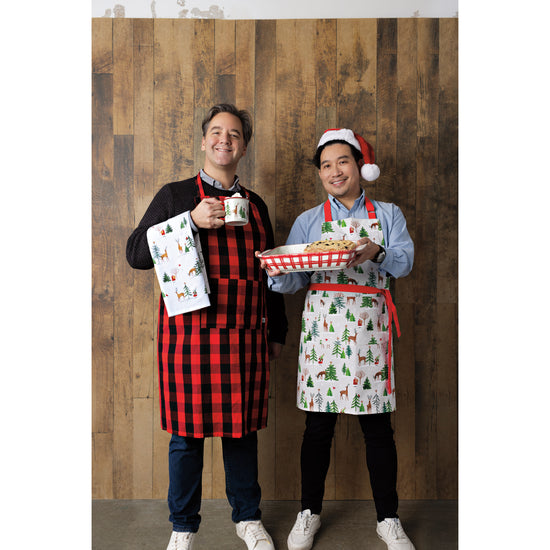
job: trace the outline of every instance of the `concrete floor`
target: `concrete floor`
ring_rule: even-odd
[[[171,525],[167,505],[164,500],[94,500],[92,506],[92,550],[165,550],[171,534]],[[313,550],[387,550],[386,545],[378,539],[375,531],[376,519],[373,501],[325,501],[322,516],[322,527],[316,536]],[[404,528],[418,550],[454,550],[458,548],[458,501],[400,501],[399,514]],[[195,550],[246,550],[245,543],[237,537],[234,525],[231,521],[231,509],[225,500],[204,500],[201,511],[202,520],[195,546]],[[262,501],[262,521],[273,539],[277,550],[287,550],[286,539],[299,511],[299,501]]]

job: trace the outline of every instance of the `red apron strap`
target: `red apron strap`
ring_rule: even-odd
[[[365,196],[365,204],[367,211],[369,219],[376,219],[376,215],[374,207],[371,201]],[[326,199],[328,200],[324,204],[324,210],[325,222],[332,222],[331,206],[330,200]]]
[[[389,290],[375,287],[356,285],[342,284],[320,283],[309,284],[308,290],[320,290],[363,293],[372,294],[381,294],[385,298],[388,310],[389,329],[390,331],[394,322],[396,326],[397,337],[401,336],[400,328],[396,308]],[[391,381],[391,368],[392,346],[391,333],[388,342],[388,349],[387,353],[388,363],[388,376],[386,384],[389,394],[392,390]]]
[[[201,178],[200,179],[200,174],[201,173],[197,174],[197,185],[198,187],[201,200],[202,200],[207,197],[206,196],[204,192],[204,191]]]
[[[365,204],[368,214],[369,219],[376,219],[376,215],[374,207],[372,203],[365,194]]]
[[[331,211],[331,207],[330,202],[327,198],[327,200],[324,204],[324,208],[325,222],[329,222],[333,221],[332,218]]]
[[[201,173],[197,174],[197,183],[201,200],[205,198],[207,198],[207,196],[204,191],[201,178],[200,179],[200,174]],[[244,191],[244,195],[248,200],[249,198],[249,194],[247,190],[241,185],[240,184],[240,188],[243,193]]]

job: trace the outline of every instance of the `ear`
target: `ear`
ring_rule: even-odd
[[[204,151],[205,151],[205,138],[203,137],[201,141],[201,150]]]

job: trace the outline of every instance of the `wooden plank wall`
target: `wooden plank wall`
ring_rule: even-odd
[[[93,19],[92,64],[93,300],[93,498],[166,498],[168,434],[160,430],[155,342],[158,289],[153,272],[137,272],[126,265],[124,244],[156,191],[165,183],[191,176],[202,166],[200,123],[207,109],[216,102],[233,102],[254,114],[255,135],[239,171],[244,183],[264,197],[269,207],[278,245],[284,242],[295,216],[325,199],[314,168],[309,163],[321,132],[330,127],[352,127],[374,145],[382,177],[366,186],[369,196],[401,205],[417,249],[413,274],[396,282],[394,291],[403,335],[396,345],[397,411],[393,416],[400,462],[398,486],[401,499],[457,499],[457,268],[458,20],[450,19],[268,20],[254,21],[143,19]],[[294,405],[299,323],[304,291],[286,300],[291,329],[282,359],[272,364],[269,428],[260,433],[260,473],[264,499],[299,499],[299,452],[304,418]],[[361,434],[355,417],[342,416],[338,423],[326,492],[327,499],[371,499]],[[209,439],[205,451],[204,498],[225,498],[220,441]]]

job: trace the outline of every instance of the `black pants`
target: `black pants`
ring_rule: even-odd
[[[397,473],[397,454],[391,424],[390,413],[357,415],[364,436],[366,447],[366,459],[378,521],[391,517],[397,517],[398,498],[396,489]],[[313,514],[321,514],[326,478],[330,463],[330,451],[338,414],[328,413],[306,412],[306,427],[303,438],[301,454],[302,496],[302,510],[310,509]]]

